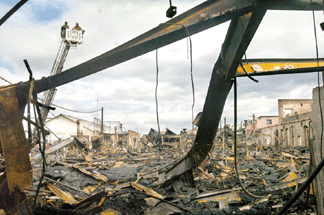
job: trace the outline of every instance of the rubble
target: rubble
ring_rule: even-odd
[[[257,150],[254,145],[244,147],[244,142],[240,142],[238,149],[238,170],[244,187],[254,194],[266,196],[262,199],[256,199],[247,195],[240,186],[235,174],[232,146],[231,142],[227,143],[224,152],[222,139],[218,139],[208,157],[193,173],[194,187],[183,176],[164,183],[159,182],[159,176],[171,165],[182,157],[189,148],[172,147],[165,145],[159,149],[146,146],[141,152],[127,151],[122,148],[117,149],[107,148],[105,143],[95,151],[90,150],[86,151],[76,140],[66,140],[58,143],[47,149],[47,163],[45,176],[38,195],[34,214],[234,214],[274,214],[281,209],[287,200],[307,178],[310,152],[306,147],[287,148],[281,151],[271,148]],[[32,202],[36,192],[41,173],[41,159],[37,159],[38,153],[32,150],[31,160],[34,176],[32,186],[24,191],[25,198],[24,202]],[[315,213],[315,198],[311,189],[310,199],[306,205],[306,194],[289,209],[288,214],[301,213],[306,214]],[[5,183],[4,170],[4,159],[0,156],[1,184]],[[1,206],[7,215],[12,213],[5,206]],[[26,207],[19,207],[18,212],[26,212]],[[51,157],[51,153],[57,155]],[[65,150],[62,150],[64,144]]]

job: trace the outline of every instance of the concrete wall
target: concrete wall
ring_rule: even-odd
[[[249,144],[258,144],[264,146],[270,145],[281,148],[303,146],[309,146],[309,124],[312,114],[313,113],[306,113],[298,115],[290,117],[286,117],[282,124],[273,126],[260,129],[255,129],[257,134],[248,140]],[[312,133],[312,127],[311,130]]]
[[[253,124],[253,120],[248,121],[247,126],[247,130],[249,131],[262,129],[268,127],[272,127],[279,124],[279,116],[259,116],[255,121],[254,127]],[[272,121],[271,122],[271,124],[268,123],[268,120]]]
[[[271,127],[279,124],[279,117],[277,116],[262,116],[258,117],[258,118],[256,122],[256,129],[260,129],[268,127]],[[270,121],[271,123],[268,122]]]
[[[287,117],[283,123],[279,126],[278,125],[279,139],[279,146],[284,147],[282,148],[288,147],[305,146],[309,146],[309,133],[312,128],[313,127],[309,128],[311,126],[309,122],[310,122],[312,113],[306,113],[308,114],[304,114],[298,115],[298,116],[297,120],[294,116],[292,117]]]
[[[324,144],[321,143],[321,138],[322,132],[324,132],[322,124],[322,119],[321,115],[323,116],[324,114],[324,87],[319,87],[321,88],[314,88],[313,91],[312,117],[312,122],[314,129],[314,138],[313,143],[311,146],[311,148],[313,163],[312,165],[313,169],[321,162],[323,156],[324,148]],[[319,174],[315,179],[315,191],[317,203],[318,213],[320,215],[324,215],[324,179],[324,170],[321,170]],[[321,114],[321,109],[322,109],[322,113]]]
[[[280,122],[281,124],[282,119],[288,117],[309,112],[311,112],[311,105],[313,101],[312,99],[278,99],[278,107]]]
[[[138,132],[134,131],[128,130],[127,141],[128,147],[130,147],[130,148],[139,152],[140,152],[142,147],[142,143],[140,141],[140,134]]]
[[[52,131],[59,137],[64,139],[70,137],[76,137],[77,135],[77,123],[70,120],[62,116],[58,117],[48,121],[45,123],[48,128]],[[84,128],[81,124],[82,134],[82,135],[88,137],[89,139],[92,135],[92,131],[86,128]],[[50,139],[54,139],[51,134],[49,138]]]

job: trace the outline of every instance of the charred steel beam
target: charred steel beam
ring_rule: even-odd
[[[47,90],[76,80],[116,65],[149,52],[167,45],[182,39],[188,37],[188,32],[192,35],[212,27],[230,20],[235,17],[251,12],[256,0],[219,0],[217,1],[207,1],[180,15],[165,23],[161,24],[157,27],[112,50],[105,53],[86,62],[69,69],[59,74],[55,75],[35,81],[35,91],[39,93]],[[17,90],[24,94],[28,92],[28,81],[19,85]]]
[[[253,58],[249,59],[242,59],[242,61],[240,61],[244,64],[249,63],[247,64],[256,63],[293,63],[317,63],[317,60],[319,63],[323,63],[324,62],[324,58],[287,58],[262,58],[256,59]]]
[[[14,14],[19,8],[25,4],[28,0],[22,0],[19,2],[9,11],[0,19],[0,27],[9,17],[10,19],[10,16]]]
[[[293,74],[311,73],[314,72],[320,72],[324,71],[324,66],[319,66],[321,67],[310,67],[306,68],[288,69],[283,69],[271,71],[267,71],[254,73],[248,73],[248,75],[240,73],[235,76],[237,77],[245,77],[249,75],[250,76],[263,76],[276,75]]]
[[[221,54],[214,68],[202,116],[200,125],[194,146],[184,160],[166,173],[168,178],[175,174],[180,174],[198,164],[206,157],[212,146],[213,141],[228,93],[232,85],[231,79],[235,74],[237,66],[263,17],[267,8],[283,7],[285,9],[323,10],[323,5],[311,1],[293,0],[287,1],[283,4],[278,0],[271,1],[261,0],[209,0],[173,19],[116,48],[86,62],[69,69],[62,73],[35,81],[35,84],[33,93],[38,93],[79,79],[95,73],[144,54],[156,49],[172,43],[188,36],[188,32],[192,35],[227,21],[232,20],[227,36],[223,45]],[[23,114],[28,95],[30,82],[26,82],[17,85],[16,90],[21,115]],[[263,5],[262,9],[254,10],[256,3],[260,3]],[[252,17],[243,15],[253,11]]]
[[[154,50],[182,39],[188,36],[188,32],[192,35],[245,14],[252,11],[253,7],[257,2],[257,0],[209,0],[174,18],[165,23],[160,24],[159,26],[127,42],[120,46],[105,53],[86,62],[69,69],[59,74],[44,78],[35,81],[35,93],[43,92],[49,89],[60,86],[103,70],[116,65]],[[323,5],[317,4],[312,4],[308,1],[294,0],[289,0],[286,4],[285,8],[290,9],[295,9],[305,7],[305,10],[324,10]],[[17,95],[23,96],[27,94],[29,86],[28,82],[20,84],[17,88]],[[265,0],[261,1],[263,9],[272,5]],[[277,0],[273,2],[278,5],[281,2]]]
[[[167,180],[175,176],[178,176],[196,166],[205,159],[212,147],[214,138],[216,134],[227,96],[232,86],[232,79],[235,75],[237,67],[240,61],[255,33],[266,11],[262,9],[255,9],[252,13],[233,19],[228,30],[221,52],[213,70],[208,91],[199,125],[199,126],[195,141],[193,146],[185,158],[169,170],[160,176],[160,181]]]
[[[236,77],[253,76],[279,75],[285,74],[289,74],[308,73],[315,72],[324,71],[324,58],[269,58],[264,59],[245,59],[241,61],[244,68],[248,74],[248,75],[244,73],[241,66],[237,68]],[[259,69],[252,68],[256,65]]]
[[[259,0],[260,6],[261,4],[263,8],[271,10],[304,10],[302,11],[309,10],[323,10],[323,1],[321,0]]]

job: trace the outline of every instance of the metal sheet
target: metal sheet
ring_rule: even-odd
[[[68,139],[66,139],[49,148],[45,149],[45,153],[46,155],[54,153],[58,150],[60,150],[60,149],[69,145],[75,141],[73,139],[72,141],[69,137]],[[31,157],[33,159],[37,159],[41,158],[41,154],[40,152],[36,154]]]
[[[22,122],[21,114],[19,108],[18,102],[16,94],[16,90],[14,86],[0,89],[0,137],[2,148],[4,154],[5,160],[6,171],[8,182],[8,186],[10,190],[14,190],[16,188],[23,190],[28,187],[32,185],[32,170],[29,158],[29,152]]]

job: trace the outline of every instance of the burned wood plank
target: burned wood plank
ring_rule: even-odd
[[[4,89],[0,89],[0,136],[2,148],[4,154],[6,165],[5,163],[7,177],[8,181],[8,186],[11,191],[17,188],[21,191],[28,187],[32,185],[32,171],[31,164],[29,158],[29,151],[22,123],[21,112],[20,113],[15,87],[13,86]]]

